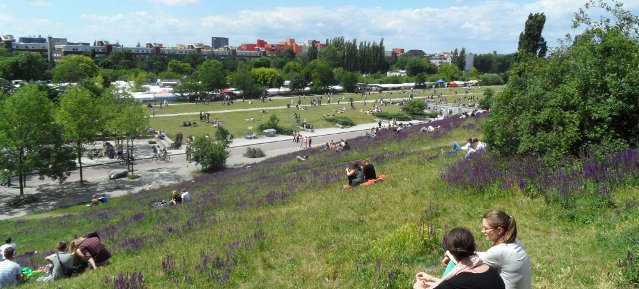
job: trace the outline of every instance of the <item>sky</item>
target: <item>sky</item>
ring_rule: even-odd
[[[323,41],[342,36],[347,40],[378,42],[383,39],[386,50],[394,48],[420,49],[428,53],[433,53],[465,48],[467,53],[510,53],[516,51],[519,36],[530,13],[542,12],[548,17],[542,34],[551,48],[558,45],[558,39],[563,39],[567,33],[578,34],[571,27],[574,13],[585,4],[586,0],[517,0],[495,1],[465,0],[436,1],[428,0],[323,0],[319,1],[295,0],[280,1],[252,0],[114,0],[110,1],[76,0],[0,0],[0,35],[10,34],[17,38],[25,36],[49,36],[66,38],[71,42],[92,42],[96,40],[106,40],[126,46],[155,42],[170,46],[195,43],[211,44],[211,36],[228,37],[230,46],[238,46],[243,43],[255,43],[258,38],[272,44],[292,38],[299,42],[314,40]],[[639,1],[622,1],[625,9],[639,16]]]

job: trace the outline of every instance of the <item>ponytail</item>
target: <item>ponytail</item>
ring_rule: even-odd
[[[507,214],[503,211],[499,210],[494,210],[488,212],[483,215],[483,218],[487,220],[488,224],[492,227],[497,228],[501,228],[505,231],[496,243],[514,243],[517,238],[517,229],[516,222],[515,218]]]

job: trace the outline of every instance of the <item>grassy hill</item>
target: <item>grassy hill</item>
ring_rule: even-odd
[[[150,202],[167,198],[174,187],[141,192],[112,200],[98,207],[77,206],[0,222],[0,231],[18,243],[18,253],[37,250],[33,257],[19,260],[20,264],[38,267],[44,264],[43,257],[51,253],[58,240],[68,240],[96,229],[113,255],[109,265],[73,278],[49,284],[28,283],[23,288],[382,288],[411,288],[416,272],[423,271],[441,274],[441,240],[444,230],[463,225],[474,232],[480,251],[491,246],[480,234],[482,213],[491,209],[502,209],[516,217],[521,241],[525,244],[533,265],[533,288],[614,288],[622,278],[617,260],[638,247],[637,191],[633,181],[613,190],[610,199],[614,204],[586,200],[577,206],[567,208],[543,196],[495,186],[482,190],[457,188],[444,182],[442,175],[448,166],[461,160],[462,154],[443,154],[454,140],[461,141],[471,136],[478,136],[481,118],[441,120],[442,129],[430,134],[417,134],[418,126],[397,133],[387,130],[372,139],[361,137],[350,142],[353,149],[347,152],[313,151],[308,162],[296,162],[293,155],[279,156],[254,165],[196,177],[193,181],[176,185],[192,192],[194,201],[180,206],[156,209],[151,208]],[[376,166],[377,172],[390,175],[382,183],[345,190],[344,170],[349,163],[366,157]]]

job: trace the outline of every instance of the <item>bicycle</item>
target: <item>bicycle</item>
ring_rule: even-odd
[[[125,154],[124,155],[120,155],[118,156],[118,160],[120,165],[129,165],[133,164],[134,158],[131,156],[129,156]]]
[[[170,156],[167,152],[166,154],[163,154],[158,156],[158,160],[165,161],[165,162],[170,160]]]

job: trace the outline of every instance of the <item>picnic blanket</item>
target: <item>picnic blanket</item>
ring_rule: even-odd
[[[358,185],[361,186],[365,186],[373,184],[384,180],[384,178],[388,176],[387,174],[384,174],[379,176],[375,179],[370,179]],[[349,189],[354,187],[355,186],[345,185],[344,184],[343,189]]]

